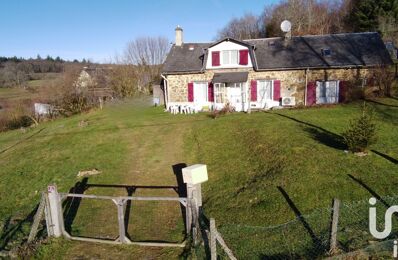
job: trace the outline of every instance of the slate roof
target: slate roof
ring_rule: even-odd
[[[205,51],[211,43],[185,43],[181,46],[177,46],[173,45],[165,61],[163,68],[164,73],[169,72],[197,72],[202,70],[205,58]]]
[[[216,73],[214,74],[212,82],[217,83],[227,83],[242,82],[246,82],[248,77],[248,73],[247,71],[245,72],[232,72],[220,73]]]
[[[243,41],[244,45],[248,43],[253,46],[251,54],[254,58],[254,70],[276,70],[308,68],[328,68],[351,67],[361,67],[374,66],[382,64],[391,64],[392,62],[388,52],[381,38],[378,33],[367,32],[369,33],[351,33],[292,37],[286,44],[282,37],[247,40]],[[163,69],[163,73],[168,74],[176,74],[186,72],[204,72],[207,56],[207,49],[215,43],[185,43],[181,46],[177,46],[173,45],[169,54],[166,59]],[[322,49],[330,49],[332,55],[328,56],[322,56]]]

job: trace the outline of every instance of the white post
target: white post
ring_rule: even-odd
[[[216,219],[212,218],[210,220],[210,244],[211,260],[217,260],[217,247],[216,242],[217,244],[216,231],[215,220]]]
[[[54,183],[54,185],[49,185],[48,188],[48,192],[49,212],[49,216],[51,223],[52,233],[54,237],[60,237],[62,234],[63,226],[62,228],[63,223],[62,208],[60,204],[61,203],[58,191],[57,192],[57,187]]]
[[[186,228],[187,234],[190,234],[191,232],[192,226],[194,221],[193,217],[193,213],[192,211],[194,203],[193,190],[194,185],[187,183],[187,195],[186,214]]]
[[[338,249],[337,242],[338,242],[337,239],[338,223],[339,217],[340,201],[338,199],[334,198],[333,203],[333,208],[332,221],[330,239],[330,252],[331,254],[336,253]]]
[[[186,183],[187,187],[187,197],[186,216],[186,220],[187,234],[190,234],[193,225],[194,223],[196,232],[200,231],[199,230],[199,209],[202,205],[201,184],[202,183],[208,180],[207,169],[206,165],[201,164],[197,164],[182,169],[184,183]]]

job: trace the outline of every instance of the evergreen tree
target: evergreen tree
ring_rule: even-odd
[[[396,22],[398,18],[398,0],[353,0],[353,5],[354,7],[350,16],[351,23],[353,27],[354,31],[381,31],[379,26],[380,18],[391,19]]]

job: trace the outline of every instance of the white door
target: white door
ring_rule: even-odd
[[[195,82],[194,85],[194,104],[197,109],[201,110],[203,106],[206,106],[207,104],[208,87],[208,83],[206,82]]]
[[[245,92],[244,83],[228,83],[227,86],[227,98],[229,103],[234,107],[236,111],[240,111],[244,110],[245,100],[245,96],[246,98]]]
[[[259,80],[257,83],[257,102],[259,107],[262,108],[266,108],[268,107],[267,104],[268,103],[273,100],[272,85],[272,81],[268,80]]]

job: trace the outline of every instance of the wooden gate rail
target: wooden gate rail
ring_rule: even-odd
[[[88,199],[103,199],[107,200],[120,199],[127,200],[148,201],[178,201],[185,206],[186,206],[186,204],[187,198],[183,197],[149,197],[129,196],[113,196],[93,195],[84,194],[64,193],[59,193],[61,200],[65,199],[67,197],[90,198]]]

